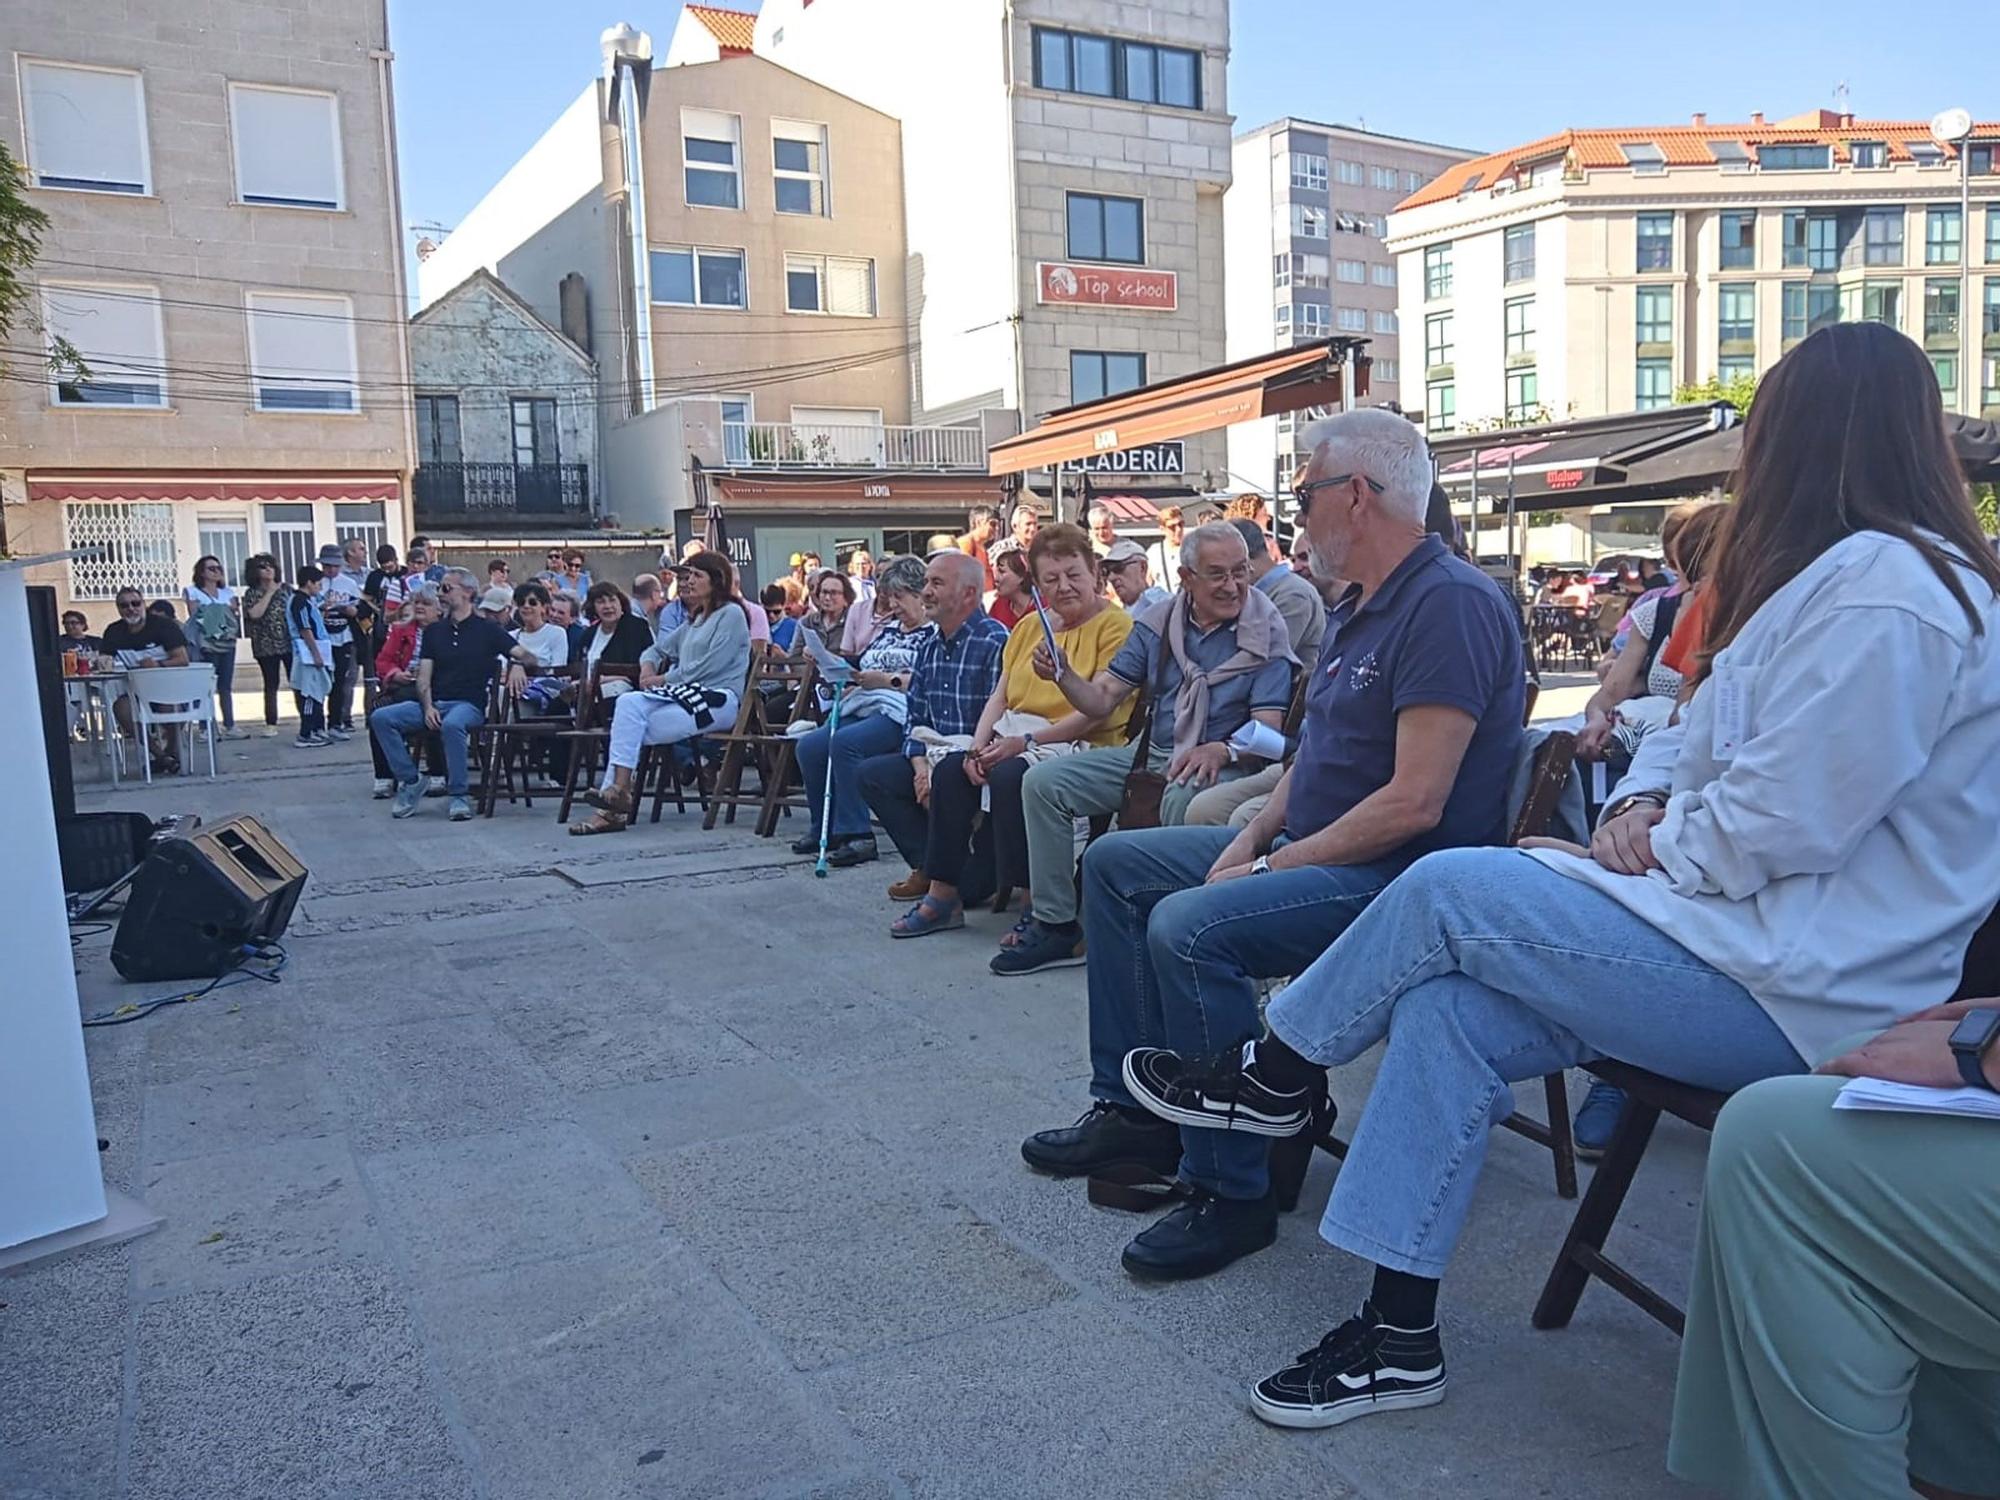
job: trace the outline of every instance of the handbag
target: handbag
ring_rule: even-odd
[[[1130,770],[1124,783],[1116,823],[1121,832],[1162,827],[1162,804],[1168,783],[1165,775],[1149,767],[1153,731],[1162,698],[1164,671],[1171,649],[1168,635],[1163,631],[1159,641],[1160,654],[1146,707],[1146,715]]]

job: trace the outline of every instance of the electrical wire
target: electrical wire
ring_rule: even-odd
[[[109,1027],[141,1020],[168,1006],[192,1003],[224,988],[250,981],[276,984],[288,962],[288,954],[281,944],[274,942],[244,944],[236,964],[197,989],[127,1003],[83,1019],[84,1027]],[[270,964],[268,969],[251,968],[256,963]]]

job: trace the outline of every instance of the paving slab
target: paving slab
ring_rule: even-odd
[[[119,1417],[123,1398],[132,1245],[92,1250],[0,1278],[0,1495],[90,1500],[114,1492]]]
[[[204,1073],[181,1081],[150,1085],[145,1092],[144,1160],[153,1165],[202,1155],[256,1148],[295,1138],[331,1135],[342,1127],[341,1111],[317,1062],[299,1061],[226,1072]]]
[[[653,993],[594,989],[584,992],[536,993],[496,1010],[493,1020],[565,1090],[578,1091],[663,1079],[760,1061],[762,1055],[746,1040],[712,1018],[696,1014]]]
[[[828,1114],[827,1102],[795,1080],[789,1072],[757,1055],[757,1061],[713,1068],[696,1074],[591,1090],[571,1095],[570,1106],[576,1120],[619,1158],[658,1153],[704,1140],[763,1131]]]
[[[365,1154],[416,1142],[478,1134],[560,1114],[560,1100],[548,1077],[489,1016],[475,1015],[352,1031],[328,1032],[320,1041],[330,1090],[344,1102],[348,1133]]]

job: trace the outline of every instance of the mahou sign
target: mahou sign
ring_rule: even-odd
[[[1100,306],[1162,311],[1177,311],[1177,274],[1173,271],[1114,268],[1064,263],[1038,263],[1039,302],[1046,305]]]

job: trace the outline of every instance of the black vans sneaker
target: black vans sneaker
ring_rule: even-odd
[[[1369,1414],[1437,1405],[1443,1399],[1446,1377],[1437,1325],[1420,1330],[1397,1329],[1384,1324],[1371,1305],[1364,1305],[1361,1314],[1328,1333],[1316,1347],[1300,1355],[1297,1362],[1256,1383],[1249,1397],[1253,1413],[1269,1424],[1292,1428],[1326,1428]]]
[[[1189,1060],[1167,1049],[1141,1048],[1129,1052],[1123,1061],[1123,1077],[1135,1100],[1152,1113],[1177,1125],[1244,1132],[1278,1138],[1296,1135],[1310,1120],[1314,1101],[1311,1091],[1280,1092],[1271,1088],[1258,1076],[1254,1063],[1246,1065],[1241,1046],[1208,1058]]]

